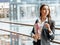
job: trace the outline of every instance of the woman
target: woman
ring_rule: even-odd
[[[41,4],[40,10],[40,14],[39,19],[37,19],[34,25],[34,27],[32,31],[32,37],[34,38],[33,45],[50,45],[50,41],[51,39],[52,40],[55,38],[53,37],[52,36],[48,37],[47,38],[48,33],[50,35],[54,34],[54,32],[55,26],[53,25],[55,25],[53,20],[51,20],[50,11],[49,6],[44,4],[42,6]],[[48,32],[47,34],[45,33]],[[52,39],[49,38],[52,37],[50,38]]]

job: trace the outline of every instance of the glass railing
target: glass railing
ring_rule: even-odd
[[[0,45],[33,45],[32,41],[33,42],[33,38],[31,36],[28,35],[25,35],[25,34],[21,34],[17,32],[9,31],[8,30],[0,29],[1,34],[0,34]],[[50,43],[52,45],[53,44],[53,45],[60,45],[60,41],[56,39]],[[5,34],[5,33],[8,33],[8,34]],[[4,34],[3,33],[4,33]]]
[[[32,26],[34,25],[26,24],[16,23],[12,22],[8,22],[0,21],[0,24],[5,25],[2,23],[4,23],[8,24],[5,26],[9,27],[7,25],[9,24],[13,25],[14,28],[17,27],[18,25],[19,29],[18,27],[19,31],[14,31],[16,30],[18,29],[16,29],[14,30],[13,28],[13,32],[11,29],[0,28],[0,44],[3,45],[33,45],[32,40],[33,42],[33,39],[30,35],[30,33],[32,29]],[[55,38],[51,43],[51,45],[53,44],[54,45],[59,45],[60,44],[60,40],[59,36],[60,38],[60,33],[55,33]],[[59,32],[60,30],[59,28],[54,28],[56,29],[55,32]],[[14,26],[15,26],[16,27],[14,27]],[[22,34],[22,32],[23,32],[23,33]]]

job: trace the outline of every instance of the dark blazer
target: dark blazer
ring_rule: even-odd
[[[50,41],[47,37],[43,31],[46,30],[48,30],[44,25],[42,29],[41,40],[41,45],[50,45]],[[55,22],[52,20],[49,21],[49,22],[51,30],[52,30],[54,36],[55,32],[54,34],[55,30]],[[32,33],[35,34],[34,29],[33,27]],[[37,20],[35,23],[37,23],[39,21]],[[49,23],[47,21],[44,23]],[[53,37],[52,41],[54,39]]]

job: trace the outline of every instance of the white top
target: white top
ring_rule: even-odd
[[[41,35],[42,29],[46,20],[41,23],[41,19],[38,19],[38,24],[39,28],[38,32],[39,34],[39,39],[41,39]]]

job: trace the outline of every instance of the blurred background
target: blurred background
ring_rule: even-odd
[[[39,6],[40,8],[41,4],[45,4],[49,5],[51,11],[50,15],[51,13],[52,20],[56,21],[55,22],[55,27],[59,29],[55,29],[55,37],[54,41],[58,41],[60,43],[60,28],[59,30],[60,26],[60,0],[0,0],[0,45],[34,45],[32,43],[33,39],[34,38],[28,37],[32,35],[31,34],[32,28],[35,22],[35,21],[39,16]],[[54,45],[60,45],[60,44],[59,44],[51,42],[51,45],[53,44]]]

